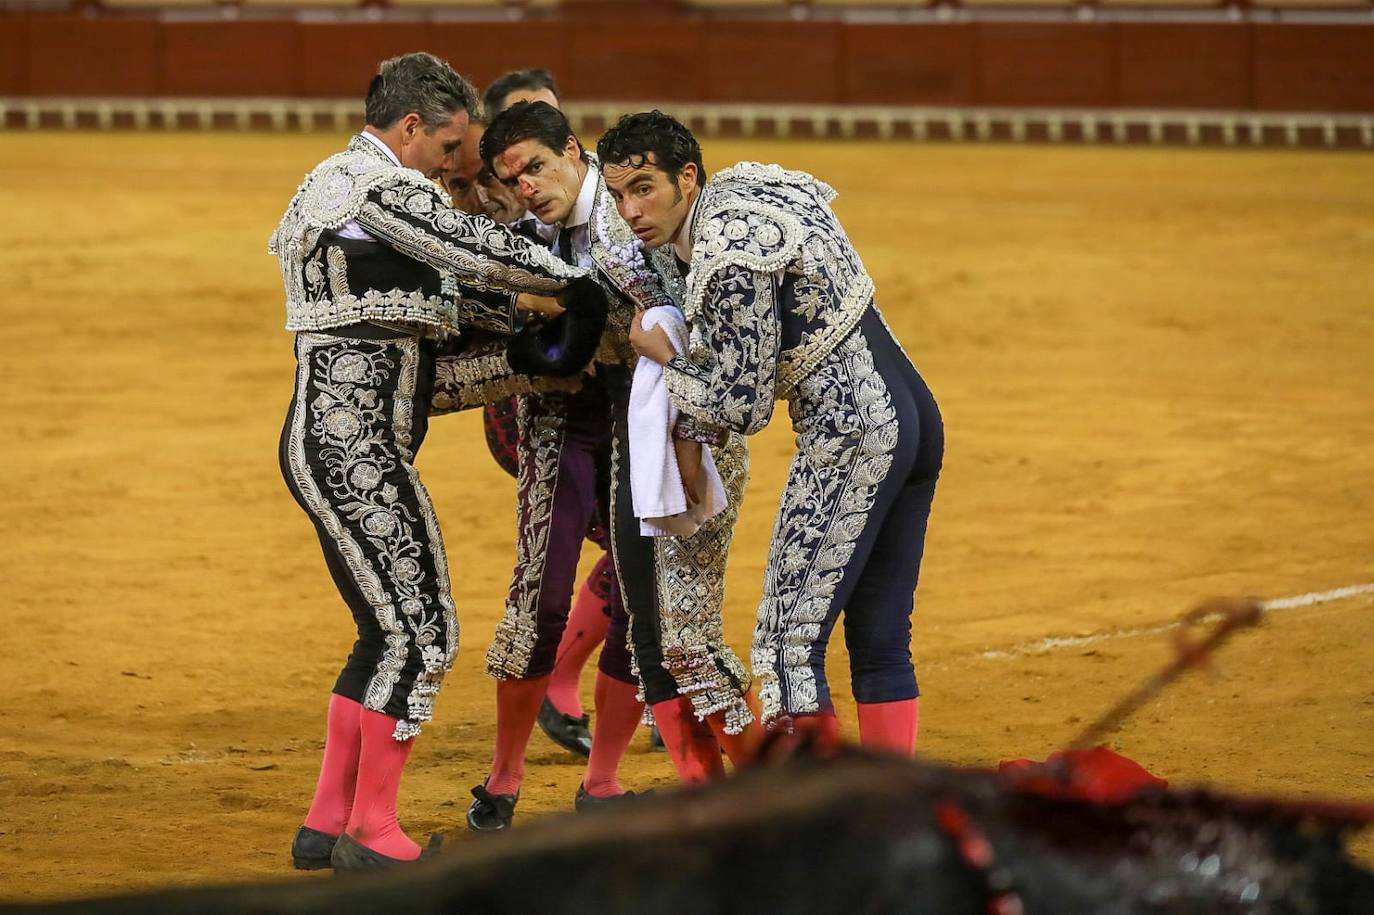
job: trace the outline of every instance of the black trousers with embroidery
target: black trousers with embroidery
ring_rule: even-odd
[[[625,367],[607,370],[606,381],[611,400],[613,435],[613,473],[611,497],[611,528],[613,552],[623,602],[629,617],[629,636],[646,702],[650,705],[679,697],[678,684],[664,666],[655,538],[640,535],[640,523],[634,512],[631,491],[628,430],[628,408],[631,375]]]
[[[927,527],[944,451],[943,421],[930,390],[875,309],[868,310],[855,330],[802,382],[789,408],[798,444],[776,520],[752,652],[766,724],[781,714],[804,714],[833,709],[825,668],[826,651],[833,630],[842,613],[854,696],[859,703],[880,703],[914,698],[919,692],[910,650],[912,616]]]
[[[342,332],[297,334],[297,383],[280,442],[280,464],[287,486],[316,528],[329,572],[354,618],[358,637],[333,691],[399,720],[396,738],[412,737],[431,716],[433,701],[456,652],[458,629],[445,553],[432,504],[412,462],[426,434],[434,374],[433,344],[414,336],[396,337],[369,325],[356,325]]]

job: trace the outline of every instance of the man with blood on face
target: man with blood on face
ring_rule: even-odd
[[[505,611],[488,653],[487,670],[497,681],[497,736],[490,773],[482,785],[476,786],[466,822],[473,832],[499,831],[510,826],[523,775],[528,738],[535,722],[560,746],[589,757],[587,772],[574,803],[579,810],[622,796],[617,767],[642,712],[625,642],[626,617],[608,551],[598,562],[573,600],[572,592],[583,537],[608,550],[610,443],[609,403],[601,379],[586,378],[580,391],[529,393],[488,404],[483,418],[497,462],[517,476],[517,559]],[[502,200],[503,215],[522,232],[548,243],[573,204],[561,188],[580,186],[588,168],[574,139],[569,156],[546,156],[531,169],[531,182],[542,188],[537,197],[498,182],[487,163],[471,160],[471,150],[464,150],[447,182],[463,207]],[[596,684],[596,739],[579,697],[581,669],[609,631],[616,633],[603,649]],[[487,99],[499,120],[499,105],[523,93],[556,99],[551,84],[530,87],[524,74],[509,74],[488,90]]]
[[[557,227],[550,244],[569,262],[593,268],[613,299],[596,374],[610,395],[616,459],[612,461],[612,543],[622,598],[630,612],[632,641],[645,699],[650,703],[669,754],[683,779],[691,781],[722,775],[721,748],[739,763],[747,757],[752,740],[748,673],[724,641],[721,619],[725,560],[747,471],[747,453],[739,435],[721,441],[713,457],[721,475],[728,507],[690,537],[645,536],[634,513],[629,478],[628,411],[630,376],[634,361],[627,337],[631,316],[646,308],[676,304],[610,199],[596,162],[584,152],[565,116],[544,102],[519,102],[494,119],[482,142],[482,156],[498,179],[543,220]],[[701,446],[687,421],[673,428],[674,452],[700,467]]]

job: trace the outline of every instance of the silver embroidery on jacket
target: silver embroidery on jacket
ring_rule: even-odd
[[[774,399],[791,400],[800,381],[847,336],[872,302],[873,287],[863,264],[829,205],[836,195],[832,188],[807,174],[747,161],[714,175],[702,192],[693,231],[693,254],[684,307],[691,329],[689,354],[669,363],[666,373],[670,393],[681,408],[698,420],[749,433],[767,423]],[[782,323],[794,329],[796,339],[785,347],[770,328]]]
[[[497,299],[463,297],[454,292],[454,280],[442,274],[456,274],[456,282],[474,291],[551,294],[587,272],[565,264],[541,246],[527,242],[487,218],[455,212],[446,193],[416,170],[399,167],[369,141],[356,136],[345,151],[328,158],[309,174],[295,194],[269,242],[269,252],[278,257],[286,295],[287,329],[301,331],[323,330],[365,320],[403,321],[448,333],[467,323],[508,331],[512,322],[513,296],[503,309]],[[423,291],[423,269],[407,288],[363,288],[355,276],[353,293],[335,297],[327,290],[325,267],[318,259],[318,247],[325,231],[338,229],[354,220],[383,242],[438,272],[430,292]],[[340,275],[339,265],[331,262],[331,278]]]

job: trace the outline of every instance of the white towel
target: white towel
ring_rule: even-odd
[[[726,504],[724,489],[708,447],[703,447],[699,502],[689,510],[678,467],[672,433],[680,411],[670,401],[662,366],[648,358],[640,358],[635,368],[628,407],[628,432],[632,504],[643,536],[691,536],[705,522],[723,510]],[[688,345],[687,326],[682,312],[674,306],[659,306],[644,311],[643,326],[646,330],[656,326],[662,326],[677,353],[685,352]]]

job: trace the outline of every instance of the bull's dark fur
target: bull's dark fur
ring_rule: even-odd
[[[749,772],[706,789],[677,791],[598,815],[556,817],[520,827],[508,835],[456,842],[436,861],[381,875],[177,891],[3,911],[122,913],[302,913],[381,910],[402,915],[430,913],[651,913],[973,913],[987,912],[987,881],[967,865],[934,817],[936,806],[947,801],[966,813],[995,848],[994,867],[1004,868],[1028,913],[1367,913],[1374,910],[1374,876],[1347,857],[1338,825],[1230,801],[1219,795],[1167,792],[1113,807],[1016,794],[997,776],[851,752],[827,761],[799,760]]]

